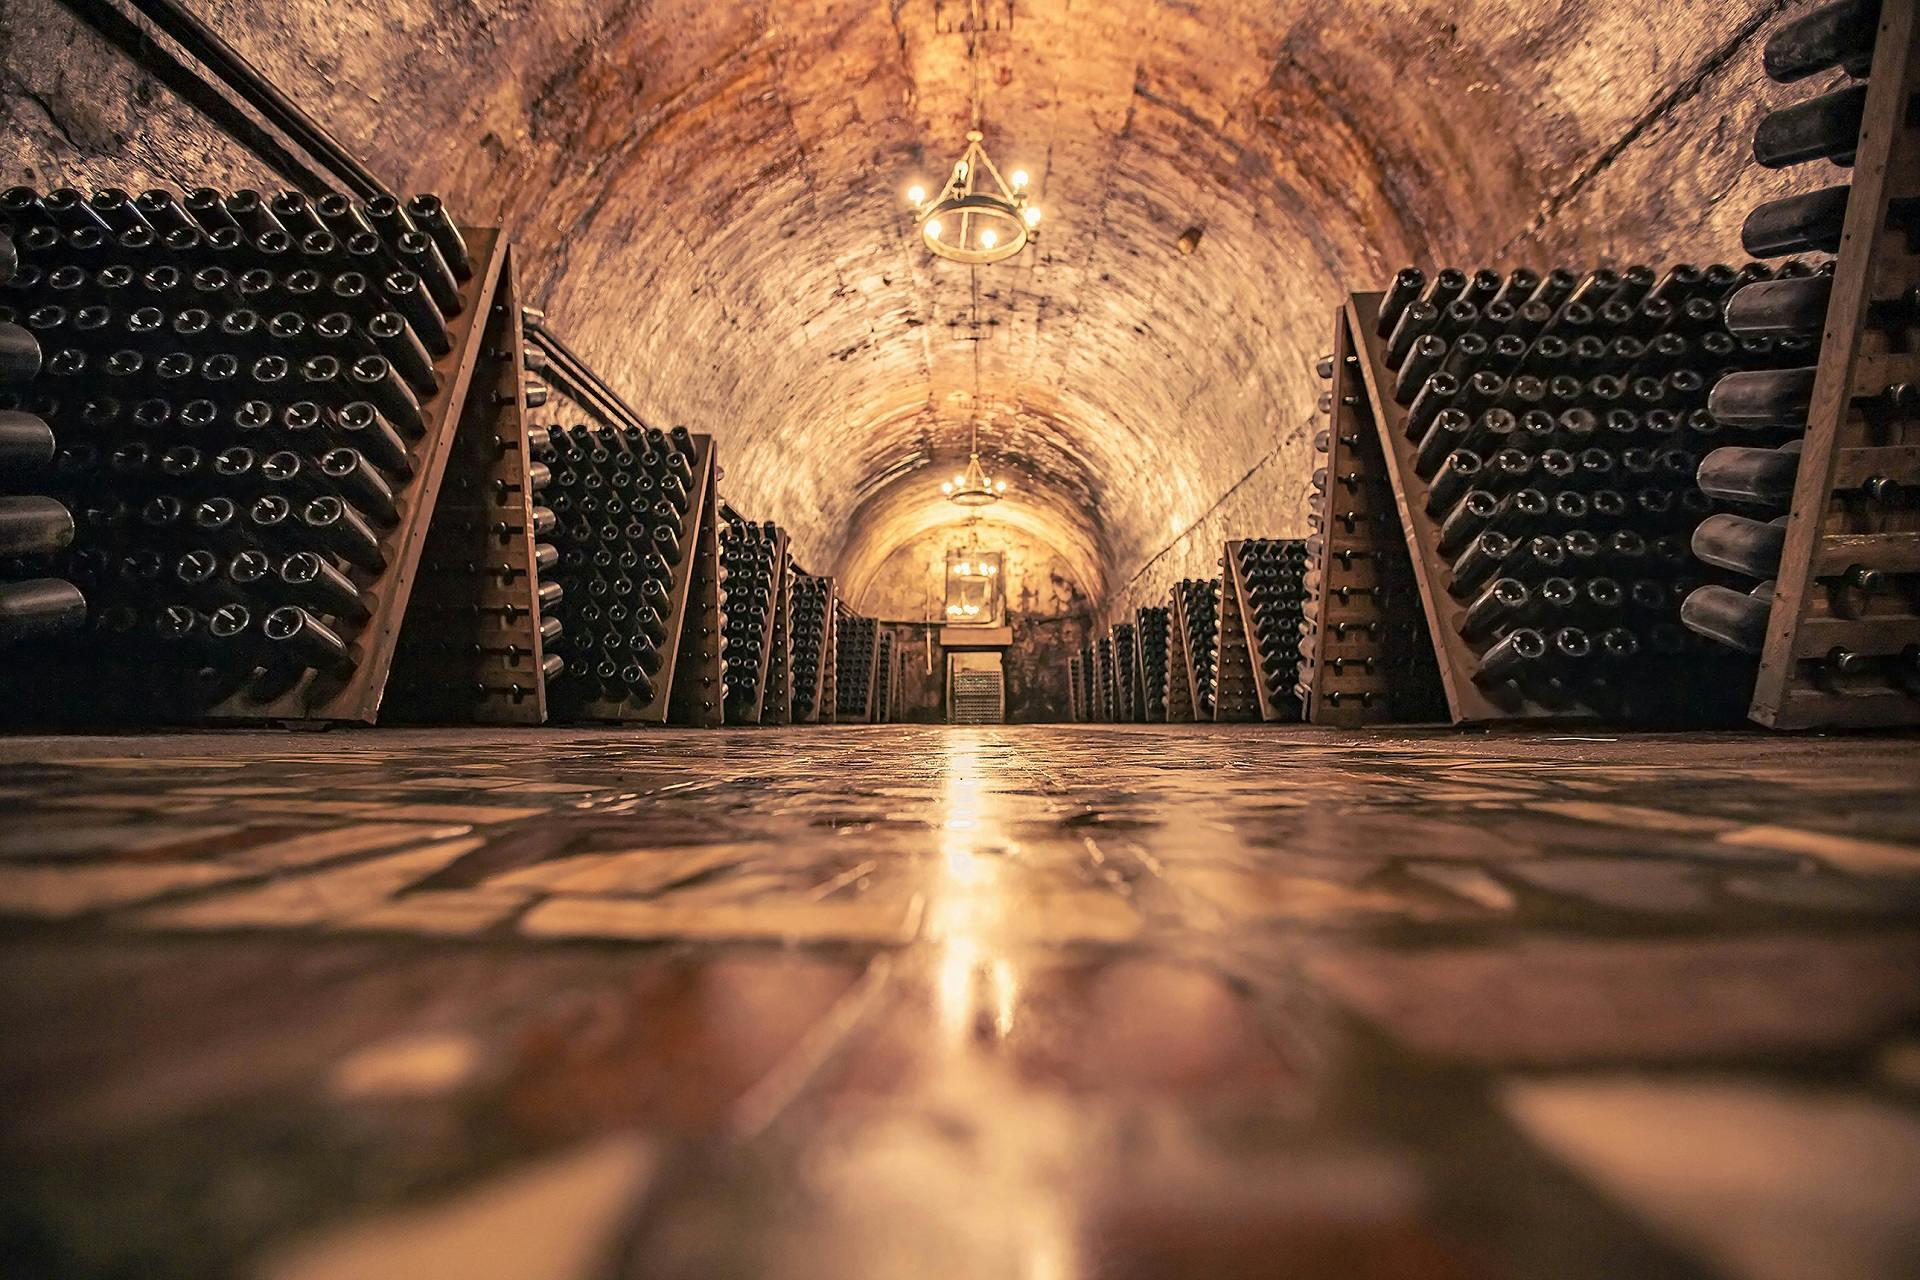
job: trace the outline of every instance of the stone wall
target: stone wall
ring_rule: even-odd
[[[998,522],[984,525],[971,542],[965,526],[949,525],[923,533],[888,557],[866,582],[848,582],[844,587],[850,607],[893,625],[910,672],[905,672],[896,701],[896,719],[930,722],[944,720],[944,653],[937,642],[944,602],[944,575],[948,549],[975,545],[1002,554],[1002,581],[1012,642],[1005,654],[1007,718],[1018,723],[1067,719],[1067,658],[1077,649],[1093,620],[1094,604],[1059,550]],[[927,635],[934,632],[931,673],[927,670]]]
[[[1331,307],[1341,290],[1379,289],[1400,265],[1494,267],[1569,265],[1581,269],[1601,264],[1744,261],[1739,226],[1755,203],[1846,179],[1841,172],[1821,164],[1783,173],[1761,169],[1750,161],[1751,130],[1762,113],[1826,88],[1821,82],[1784,88],[1768,81],[1760,68],[1760,46],[1777,22],[1818,6],[1812,0],[1729,4],[1724,17],[1672,51],[1652,101],[1632,117],[1614,114],[1615,137],[1592,131],[1552,165],[1558,138],[1550,135],[1537,159],[1540,197],[1535,206],[1431,238],[1428,251],[1346,278],[1328,299],[1329,318],[1320,350],[1331,350]],[[1300,445],[1322,424],[1310,411],[1283,428],[1272,449],[1198,520],[1179,531],[1112,591],[1106,613],[1117,621],[1141,604],[1163,604],[1179,578],[1217,576],[1223,542],[1232,537],[1306,537],[1312,462],[1299,463]],[[1580,62],[1593,66],[1597,52],[1588,48]],[[1725,34],[1720,42],[1702,38],[1713,29]]]

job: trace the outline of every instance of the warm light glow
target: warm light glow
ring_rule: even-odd
[[[965,478],[964,474],[956,474],[952,482],[955,487],[963,486],[965,482]]]
[[[1015,170],[1011,181],[1000,174],[983,148],[981,132],[969,131],[967,150],[953,163],[949,178],[937,190],[916,179],[905,189],[917,217],[924,245],[937,256],[974,265],[1001,262],[1016,254],[1037,237],[1038,219],[1029,213],[1029,185],[1032,180],[1026,170]],[[958,226],[950,229],[948,220],[958,216]]]
[[[1029,206],[1023,213],[1024,221],[1029,228],[1038,227],[1042,216],[1039,206]]]
[[[990,562],[988,562],[982,565],[982,571],[985,576],[990,577],[996,575],[998,571],[998,567]]]
[[[994,489],[998,492],[1004,492],[1006,487],[1006,482],[1003,480],[994,481]]]
[[[942,482],[941,487],[943,494],[949,495],[954,491],[954,486],[952,482]]]
[[[960,576],[964,577],[971,576],[973,572],[973,567],[969,561],[960,561],[956,567],[956,573]]]
[[[960,604],[951,604],[947,606],[947,612],[949,616],[958,616],[962,611]]]

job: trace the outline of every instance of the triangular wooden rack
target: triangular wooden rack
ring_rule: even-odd
[[[1116,623],[1111,626],[1112,651],[1115,669],[1116,719],[1122,722],[1134,722],[1139,718],[1137,657],[1137,648],[1131,623]]]
[[[690,561],[686,599],[677,633],[680,637],[679,649],[670,678],[663,669],[663,687],[671,688],[667,700],[667,720],[672,723],[700,727],[718,727],[724,723],[723,655],[719,641],[724,632],[717,511],[712,439],[703,437],[706,446],[704,464],[696,469],[699,517],[694,519],[695,501],[690,501],[686,530],[697,530],[690,553],[682,561]]]
[[[524,390],[524,344],[513,250],[501,249],[502,267],[481,340],[482,362],[471,382],[446,465],[442,489],[426,538],[419,581],[408,603],[406,623],[398,643],[384,721],[543,724],[547,716],[544,643],[535,556],[536,535]]]
[[[1245,640],[1250,678],[1254,686],[1260,719],[1267,722],[1295,722],[1301,719],[1300,703],[1292,693],[1293,681],[1287,681],[1287,692],[1275,697],[1265,678],[1265,655],[1262,650],[1262,637],[1256,620],[1243,558],[1245,541],[1227,543],[1225,573],[1231,578],[1233,596],[1237,599],[1240,631]]]
[[[1189,723],[1198,720],[1200,706],[1189,643],[1191,632],[1186,621],[1186,608],[1182,593],[1176,585],[1170,596],[1166,716],[1169,723]]]
[[[401,519],[380,539],[386,567],[378,576],[355,570],[348,572],[370,610],[370,618],[350,640],[358,662],[344,679],[310,671],[268,700],[255,700],[247,690],[232,695],[205,713],[204,719],[225,721],[304,720],[373,724],[379,715],[459,419],[469,406],[469,392],[487,345],[483,339],[507,256],[505,242],[496,228],[462,228],[474,267],[473,275],[459,287],[463,306],[447,323],[452,349],[434,363],[442,390],[421,405],[426,431],[407,446],[414,472],[408,485],[397,496]],[[494,378],[482,378],[487,397],[493,394]]]
[[[1224,563],[1220,580],[1217,613],[1219,621],[1213,719],[1217,722],[1247,722],[1262,718],[1265,703],[1257,701],[1253,710],[1228,710],[1228,703],[1239,699],[1231,696],[1261,684],[1255,678],[1249,636],[1250,630],[1244,607],[1244,593],[1238,570],[1240,541],[1230,541],[1225,544]]]
[[[1167,678],[1166,655],[1168,651],[1169,612],[1164,608],[1142,607],[1136,610],[1135,633],[1136,656],[1135,660],[1136,676],[1141,692],[1143,719],[1152,722],[1164,722],[1167,715]],[[1149,642],[1154,639],[1160,640],[1157,648],[1162,657],[1157,661],[1149,661],[1149,651],[1155,647]]]
[[[730,702],[726,710],[726,723],[734,724],[785,723],[784,719],[769,719],[774,699],[771,692],[776,675],[784,683],[786,656],[778,651],[784,639],[784,590],[788,559],[788,540],[785,532],[777,530],[768,557],[772,599],[759,648],[760,655],[749,698],[738,702]]]
[[[789,723],[819,723],[826,705],[824,699],[829,688],[828,675],[833,656],[834,636],[832,622],[836,606],[833,579],[811,576],[794,571],[788,587],[790,633],[786,641],[789,654],[805,639],[815,639],[800,633],[801,624],[794,610],[799,595],[816,589],[813,584],[821,584],[817,589],[823,593],[823,613],[817,634],[819,659],[813,667],[804,669],[795,661],[790,660]]]
[[[1911,647],[1920,642],[1920,615],[1909,588],[1880,592],[1864,600],[1844,580],[1854,566],[1911,583],[1920,571],[1920,513],[1910,501],[1864,502],[1863,487],[1877,476],[1907,495],[1920,488],[1920,430],[1913,421],[1872,422],[1860,403],[1896,384],[1920,382],[1920,364],[1909,329],[1878,324],[1875,309],[1884,299],[1909,298],[1920,283],[1910,218],[1897,211],[1912,200],[1920,164],[1920,128],[1911,104],[1920,83],[1920,3],[1890,0],[1882,5],[1844,221],[1809,414],[1762,657],[1747,714],[1773,728],[1880,727],[1920,724],[1920,687],[1912,683]],[[1838,649],[1852,654],[1867,669],[1840,673],[1828,659]]]
[[[892,704],[898,669],[898,660],[895,651],[895,633],[889,629],[878,634],[876,641],[878,686],[876,690],[874,720],[879,723],[891,722],[892,717]]]
[[[773,581],[774,614],[769,643],[770,655],[760,723],[771,725],[786,725],[792,722],[793,700],[792,673],[792,590],[794,574],[784,534],[779,572]]]
[[[1329,490],[1368,518],[1351,526],[1325,517],[1330,496],[1320,495],[1319,553],[1312,561],[1298,693],[1311,723],[1342,727],[1439,717],[1443,712],[1442,693],[1424,616],[1409,597],[1416,584],[1404,538],[1347,311],[1335,308],[1325,470]],[[1358,486],[1346,486],[1343,477],[1360,476]]]
[[[836,723],[838,719],[838,651],[840,612],[846,607],[840,603],[837,596],[837,584],[829,578],[829,606],[826,612],[826,634],[822,649],[822,664],[819,721],[823,723]]]
[[[571,718],[587,722],[615,722],[719,724],[718,646],[712,642],[719,633],[717,528],[713,486],[715,449],[712,436],[693,436],[692,480],[682,531],[683,554],[672,569],[661,668],[655,675],[655,695],[645,703],[597,698],[579,706]],[[712,701],[711,712],[699,704]]]

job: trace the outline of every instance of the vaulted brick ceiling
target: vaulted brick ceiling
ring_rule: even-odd
[[[1688,0],[1366,0],[1200,4],[1158,0],[807,0],[761,5],[685,0],[644,3],[298,3],[268,11],[224,0],[210,16],[398,185],[444,191],[469,219],[503,221],[526,248],[524,276],[557,324],[651,415],[719,433],[729,493],[742,507],[793,526],[811,568],[870,566],[911,534],[949,516],[933,495],[964,456],[969,417],[981,416],[984,450],[1014,486],[1001,514],[1054,541],[1097,594],[1120,584],[1264,459],[1282,470],[1267,532],[1301,532],[1318,355],[1340,287],[1377,281],[1401,262],[1498,251],[1745,23],[1779,5]],[[976,109],[996,160],[1028,169],[1048,217],[1040,243],[1009,263],[973,269],[933,258],[918,243],[901,194],[912,178],[938,178],[958,152]],[[1175,245],[1189,226],[1203,233],[1190,256]]]

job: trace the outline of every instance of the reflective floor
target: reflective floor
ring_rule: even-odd
[[[1199,727],[883,728],[708,732],[295,733],[0,741],[1,1275],[337,1280],[678,1280],[682,1277],[1289,1277],[1902,1277],[1920,1272],[1920,739],[1503,736]]]

